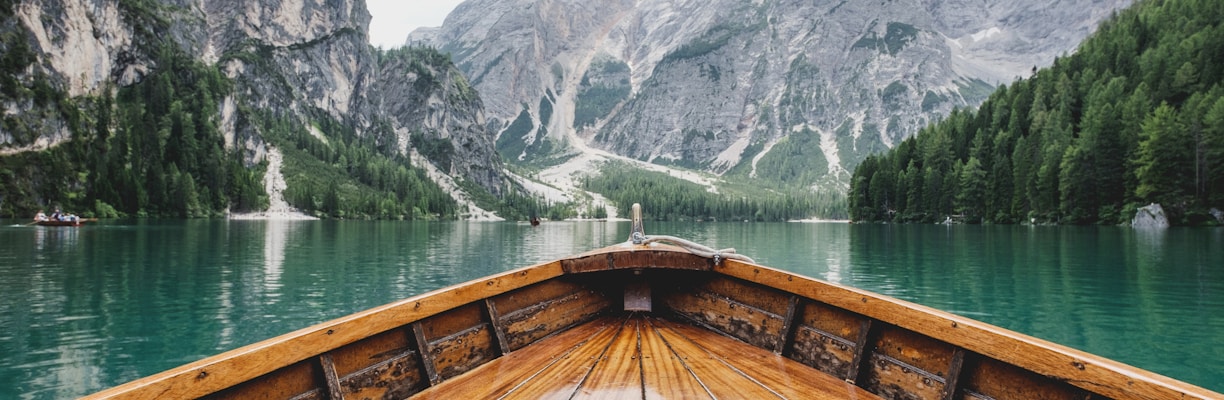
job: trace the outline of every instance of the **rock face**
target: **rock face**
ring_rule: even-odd
[[[479,183],[495,194],[501,193],[504,167],[493,146],[493,137],[487,128],[481,98],[458,69],[444,56],[434,51],[425,49],[397,49],[383,54],[378,73],[381,95],[379,114],[391,119],[401,152],[406,153],[410,144],[425,152],[434,148],[424,144],[445,143],[446,148],[437,150],[431,160],[439,169],[454,177],[464,177]]]
[[[234,83],[233,95],[219,100],[221,113],[217,120],[230,148],[245,149],[250,161],[262,160],[267,151],[255,120],[266,117],[287,118],[308,127],[324,124],[352,128],[357,135],[383,142],[416,133],[425,137],[453,142],[456,156],[443,170],[470,179],[497,194],[502,188],[502,169],[492,145],[492,133],[485,129],[482,104],[472,89],[445,57],[423,65],[433,71],[437,85],[416,85],[402,70],[404,59],[384,58],[368,43],[368,26],[371,18],[364,0],[268,0],[253,2],[230,0],[172,0],[148,1],[89,0],[16,1],[11,18],[5,16],[0,33],[22,39],[35,61],[15,79],[21,80],[45,79],[71,97],[92,96],[140,81],[153,69],[159,68],[153,56],[163,44],[173,45],[205,64],[218,66]],[[13,152],[54,145],[72,136],[63,122],[40,122],[36,137],[13,133],[0,126],[0,151]],[[2,98],[5,116],[43,121],[37,102]],[[407,154],[410,140],[401,140],[399,150]],[[7,38],[0,50],[12,50]],[[454,102],[456,92],[468,96]]]
[[[692,167],[722,174],[730,172],[765,176],[781,174],[784,163],[770,158],[802,156],[827,175],[819,185],[844,187],[848,172],[866,155],[890,147],[956,107],[977,105],[996,86],[1053,61],[1054,56],[1073,50],[1099,21],[1131,0],[1030,3],[1005,1],[927,0],[777,2],[753,0],[653,1],[468,0],[455,9],[442,27],[412,34],[408,41],[429,44],[449,52],[484,96],[491,127],[500,130],[499,147],[511,157],[532,159],[530,152],[566,147],[536,145],[544,140],[560,144],[575,140],[624,156],[657,163]]]
[[[1170,226],[1162,207],[1158,204],[1153,203],[1148,206],[1142,207],[1137,210],[1134,218],[1132,219],[1131,226],[1137,229],[1162,229]]]

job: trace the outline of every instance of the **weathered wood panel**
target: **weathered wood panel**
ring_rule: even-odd
[[[935,400],[943,397],[944,386],[955,348],[947,344],[916,333],[889,325],[883,325],[872,347],[873,353],[869,360],[868,373],[862,386],[886,398],[925,399]]]
[[[322,399],[327,398],[325,385],[321,380],[323,373],[319,365],[311,359],[281,369],[220,392],[207,396],[208,399],[287,399],[292,398],[303,399]]]
[[[664,296],[663,304],[676,314],[718,330],[751,344],[768,349],[776,348],[784,322],[782,316],[762,310],[735,300],[706,291],[668,293]]]
[[[412,350],[411,338],[405,329],[394,329],[368,338],[340,348],[331,352],[337,373],[342,377],[347,376],[376,364],[389,360]]]
[[[589,290],[582,290],[566,296],[550,300],[503,315],[501,321],[506,330],[506,338],[513,352],[533,342],[560,330],[593,319],[610,307],[611,303],[602,293]]]
[[[801,319],[795,333],[794,343],[782,354],[833,376],[843,376],[849,369],[855,353],[855,340],[859,335],[859,330],[863,317],[819,303],[803,301]]]
[[[546,301],[570,295],[587,288],[579,284],[563,279],[553,279],[496,296],[490,298],[503,317],[528,307],[535,306]]]
[[[484,314],[477,303],[471,303],[430,317],[421,321],[425,340],[432,343],[442,338],[467,330],[485,323],[483,318]]]
[[[414,399],[432,399],[445,400],[458,399],[469,400],[498,398],[506,394],[522,383],[529,380],[551,365],[563,359],[579,347],[592,340],[605,330],[614,330],[619,328],[619,323],[608,319],[600,319],[568,330],[478,367],[470,373],[458,376],[427,389],[416,395]]]
[[[785,315],[789,305],[790,295],[780,291],[740,280],[721,277],[716,277],[700,285],[696,290],[709,292],[717,296],[724,297],[769,313],[780,318]]]
[[[627,251],[600,253],[595,253],[566,260],[562,260],[562,268],[569,274],[620,269],[651,268],[656,269],[660,268],[694,270],[709,270],[713,267],[711,260],[684,252],[666,250],[644,249],[634,249]],[[670,246],[657,246],[663,249],[675,249]]]
[[[944,379],[928,373],[890,357],[873,353],[866,362],[870,363],[866,377],[859,377],[863,387],[872,392],[884,398],[905,399],[941,399],[943,395]]]
[[[422,376],[420,367],[415,351],[406,351],[388,359],[379,362],[340,378],[340,382],[346,398],[369,399],[402,399],[418,392],[425,388],[428,379]]]
[[[421,321],[422,332],[439,378],[444,379],[458,375],[497,357],[500,353],[489,324],[484,318],[483,302],[475,302],[431,317]]]
[[[1090,398],[1090,393],[1082,389],[1063,382],[1058,382],[1014,366],[991,359],[976,358],[964,362],[964,370],[961,382],[964,391],[984,396],[990,399],[1039,400],[1081,400]],[[1104,398],[1097,396],[1092,398]]]
[[[783,353],[788,357],[830,375],[841,376],[849,369],[854,356],[854,343],[823,331],[819,331],[809,326],[802,326],[797,329],[794,342],[788,352]]]
[[[439,376],[443,379],[447,379],[468,371],[497,357],[500,353],[496,348],[496,342],[492,332],[487,324],[483,324],[470,328],[432,342],[430,346]]]
[[[844,310],[820,303],[805,301],[801,325],[829,334],[852,343],[859,335],[859,328],[864,317]]]

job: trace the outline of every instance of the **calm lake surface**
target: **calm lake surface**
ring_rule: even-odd
[[[395,300],[495,273],[625,241],[630,228],[628,222],[554,222],[535,227],[519,223],[302,221],[169,221],[105,222],[80,228],[20,227],[24,221],[6,221],[0,230],[0,398],[68,398],[83,395],[250,343]],[[813,224],[789,223],[646,223],[647,233],[676,235],[715,247],[734,247],[763,264],[920,303],[1091,352],[1218,391],[1224,391],[1224,228],[1176,228],[1156,233],[1117,227],[1047,227]]]

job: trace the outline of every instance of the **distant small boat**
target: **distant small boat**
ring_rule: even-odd
[[[713,251],[677,238],[646,236],[641,230],[640,210],[634,206],[634,229],[629,242],[456,285],[316,325],[99,392],[86,398],[334,399],[637,398],[970,399],[1224,399],[1221,394],[1107,359],[977,321],[878,294],[821,281],[762,266],[729,250]]]
[[[95,219],[85,219],[83,218],[70,221],[47,220],[41,221],[36,221],[35,224],[40,226],[63,227],[76,227],[83,226],[87,222],[91,222]]]

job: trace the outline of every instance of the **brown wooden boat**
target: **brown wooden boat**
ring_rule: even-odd
[[[87,222],[93,221],[93,219],[78,219],[70,221],[50,220],[44,220],[36,221],[34,224],[41,226],[60,227],[76,227],[83,226]]]
[[[1224,398],[1221,394],[1090,354],[952,314],[873,293],[800,276],[723,255],[649,242],[635,227],[634,242],[520,269],[431,292],[260,342],[97,393],[87,398],[354,399],[399,398],[448,399],[520,398],[646,398],[1135,399]]]

